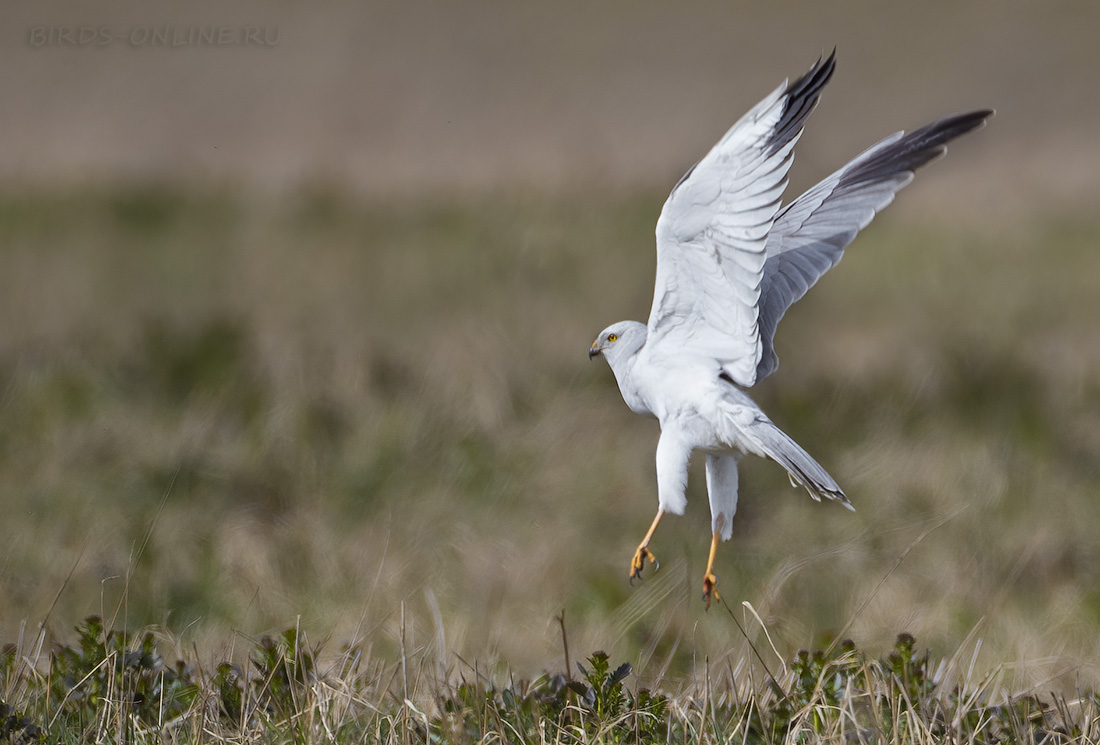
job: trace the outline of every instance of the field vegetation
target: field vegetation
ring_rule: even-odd
[[[699,594],[709,523],[702,472],[693,468],[687,516],[665,520],[652,546],[663,566],[634,588],[625,581],[628,561],[656,506],[652,455],[658,427],[625,409],[608,369],[585,358],[592,336],[611,321],[647,316],[653,273],[652,226],[663,195],[646,193],[362,199],[322,184],[280,196],[156,183],[0,192],[0,615],[0,742],[109,736],[120,740],[353,742],[378,737],[412,741],[719,741],[736,733],[763,741],[833,739],[1096,739],[1094,690],[1100,683],[1100,500],[1100,324],[1100,223],[1091,215],[1064,213],[1005,228],[885,215],[864,233],[841,265],[780,324],[778,373],[752,393],[765,410],[838,478],[859,511],[811,503],[773,463],[745,460],[733,540],[721,547],[717,570],[724,604],[705,612]]]

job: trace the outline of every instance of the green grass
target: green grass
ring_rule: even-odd
[[[0,193],[0,517],[0,639],[65,642],[76,620],[96,613],[114,630],[162,629],[167,645],[212,680],[222,659],[243,666],[259,637],[295,624],[332,655],[345,643],[389,670],[413,649],[437,673],[467,659],[499,687],[561,667],[556,618],[564,607],[574,650],[601,650],[634,668],[630,684],[697,701],[706,670],[735,670],[753,655],[728,613],[705,612],[698,597],[709,525],[701,471],[693,468],[687,516],[664,521],[652,546],[663,566],[638,588],[626,583],[626,563],[656,509],[652,467],[657,425],[627,412],[605,367],[587,362],[585,351],[597,331],[615,319],[646,316],[652,287],[652,226],[662,198],[656,194],[550,196],[524,193],[421,201],[362,201],[325,188],[265,199],[237,191],[156,186]],[[719,588],[759,649],[767,627],[781,660],[825,637],[850,636],[872,661],[887,656],[900,629],[913,632],[937,659],[952,659],[967,639],[981,638],[972,681],[999,671],[1005,692],[1054,690],[1071,698],[1100,681],[1097,476],[1100,472],[1097,295],[1099,222],[1089,216],[1059,215],[1014,232],[938,223],[932,215],[891,222],[889,212],[862,235],[842,264],[782,321],[778,341],[780,372],[752,392],[766,412],[829,469],[850,495],[858,513],[809,502],[772,463],[745,460],[734,537],[718,554]],[[750,684],[733,676],[728,696]]]

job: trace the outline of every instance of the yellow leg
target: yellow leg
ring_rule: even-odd
[[[708,561],[703,583],[703,599],[706,604],[706,608],[709,609],[712,597],[717,600],[721,600],[715,588],[718,581],[712,570],[714,564],[719,538],[719,530],[713,532]]]
[[[649,559],[650,563],[654,564],[655,568],[659,568],[659,563],[653,553],[649,551],[648,545],[664,513],[664,509],[659,509],[654,520],[642,541],[638,547],[631,561],[630,574],[630,580],[632,584],[635,578],[639,578],[644,565],[645,559]]]

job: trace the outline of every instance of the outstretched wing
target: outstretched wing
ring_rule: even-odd
[[[805,121],[814,108],[835,67],[835,52],[789,86],[785,83],[746,114],[676,185],[665,203],[656,227],[657,261],[655,296],[648,324],[648,346],[652,355],[661,349],[717,360],[723,370],[741,385],[753,384],[761,354],[758,312],[761,279],[766,259],[766,239],[777,214],[795,146]]]
[[[994,111],[984,110],[945,118],[907,134],[900,132],[883,139],[781,210],[775,219],[766,242],[766,258],[760,284],[758,329],[762,351],[754,380],[759,381],[771,374],[779,365],[772,341],[777,325],[788,308],[805,294],[823,274],[838,263],[846,247],[877,213],[892,202],[896,193],[913,179],[915,170],[946,153],[946,143],[983,125]]]

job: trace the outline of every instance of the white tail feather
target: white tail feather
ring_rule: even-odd
[[[758,417],[746,433],[755,442],[764,454],[784,467],[787,471],[792,485],[804,487],[812,498],[819,501],[824,498],[839,502],[849,509],[855,510],[846,496],[834,479],[803,449],[766,417]]]

